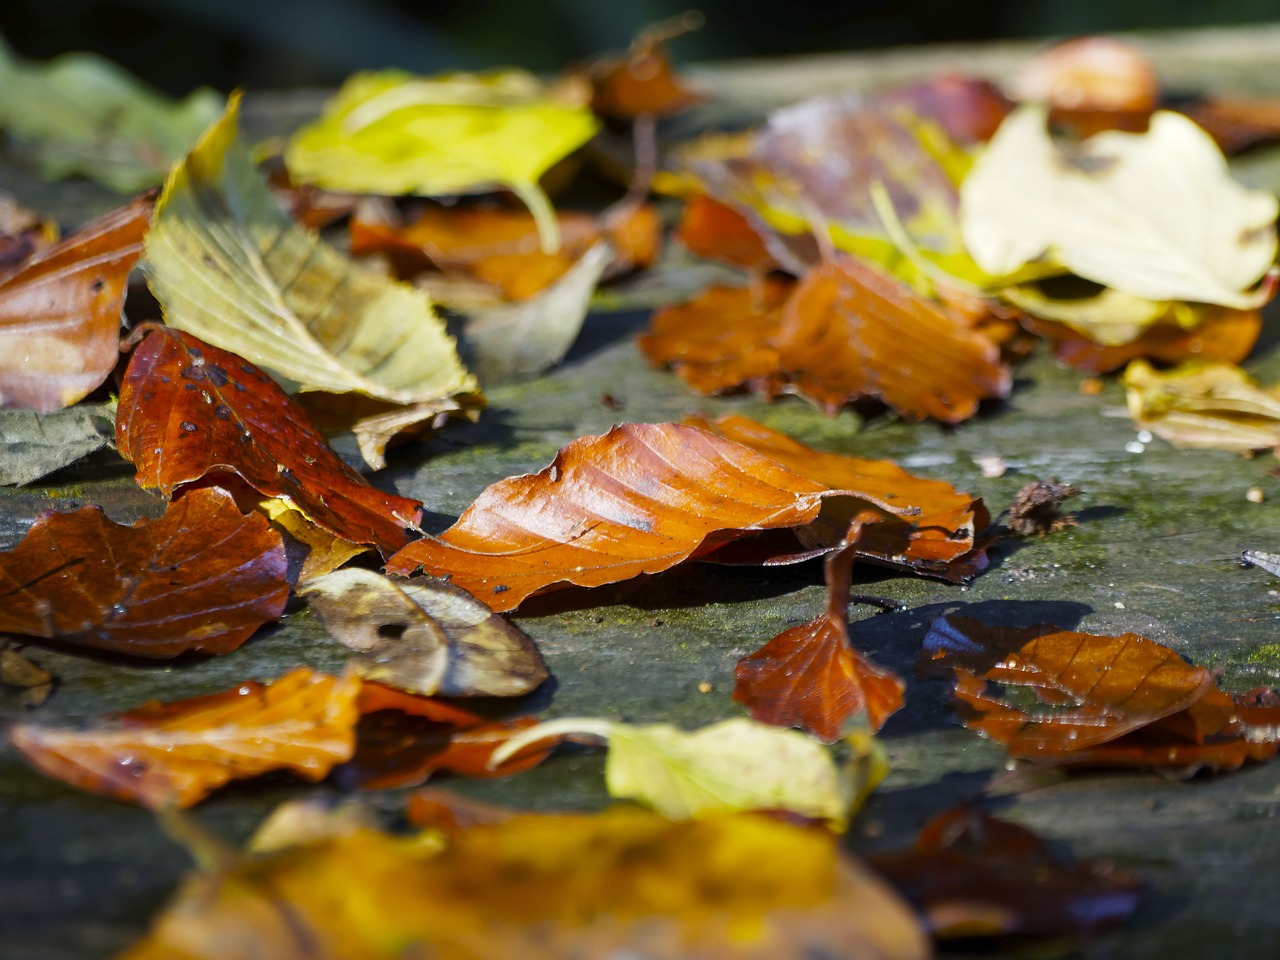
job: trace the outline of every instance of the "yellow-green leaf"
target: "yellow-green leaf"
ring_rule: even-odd
[[[146,243],[146,274],[169,324],[263,366],[290,391],[309,390],[359,394],[405,405],[441,400],[456,408],[453,398],[475,391],[475,381],[458,360],[454,344],[425,294],[349,260],[313,233],[291,222],[278,206],[237,138],[238,96],[233,96],[223,117],[209,128],[189,155],[173,168],[158,205]]]
[[[1276,391],[1262,388],[1240,368],[1228,363],[1190,362],[1165,372],[1158,372],[1144,360],[1134,360],[1127,368],[1123,377],[1130,413],[1137,427],[1148,430],[1178,446],[1212,448],[1244,453],[1280,445],[1280,396]]]
[[[1167,301],[1152,301],[1110,287],[1094,288],[1089,295],[1078,297],[1060,297],[1051,295],[1037,285],[1029,284],[1003,288],[999,296],[1033,316],[1062,323],[1096,343],[1108,346],[1114,346],[1130,343],[1161,318],[1167,317],[1182,326],[1194,326],[1203,316],[1202,312],[1191,309],[1185,304],[1176,305]]]
[[[284,159],[293,177],[330,189],[354,193],[440,195],[484,192],[507,187],[522,198],[538,220],[544,244],[555,247],[556,224],[549,202],[537,183],[544,172],[593,137],[598,123],[586,107],[554,101],[534,77],[520,71],[503,71],[479,75],[455,74],[430,79],[392,70],[353,75],[330,101],[318,121],[298,131],[288,145]]]

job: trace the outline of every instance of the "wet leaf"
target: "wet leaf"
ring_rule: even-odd
[[[0,553],[0,577],[4,582],[4,603],[0,611],[0,631],[39,637],[81,647],[152,658],[166,658],[190,651],[217,654],[236,649],[263,624],[280,618],[288,595],[282,539],[256,513],[245,517],[225,491],[207,489],[192,491],[169,505],[163,517],[126,526],[109,521],[98,506],[42,516],[15,549]]]
[[[856,802],[887,773],[887,766],[839,768],[831,752],[806,734],[738,717],[688,732],[667,724],[635,725],[588,718],[561,718],[541,723],[514,736],[492,756],[496,763],[547,737],[595,737],[608,744],[605,772],[607,790],[615,798],[637,800],[676,820],[729,812],[757,810],[783,810],[844,829]],[[847,743],[865,756],[880,750],[869,737]],[[873,777],[871,784],[853,781],[857,773]]]
[[[92,406],[80,405],[44,415],[30,410],[0,410],[0,485],[25,485],[73,463],[104,447],[112,434],[114,411],[105,405]]]
[[[119,192],[128,194],[163,181],[168,169],[221,110],[221,96],[201,88],[177,104],[146,88],[111,62],[90,53],[67,54],[41,65],[19,59],[0,41],[0,126],[34,158],[46,179],[60,179],[80,172]]]
[[[992,519],[982,500],[956,490],[948,482],[917,477],[886,460],[871,460],[820,451],[806,446],[788,436],[742,416],[731,414],[712,420],[702,417],[688,417],[685,422],[749,447],[799,473],[835,489],[859,491],[876,500],[897,506],[917,508],[920,513],[909,516],[882,516],[878,522],[864,527],[854,547],[857,557],[959,582],[973,577],[987,567],[985,544],[977,541]]]
[[[0,277],[0,405],[49,412],[76,403],[103,382],[119,360],[119,333],[128,276],[142,252],[143,237],[151,216],[151,198],[143,197],[100,218],[62,242],[42,249]]]
[[[853,647],[849,632],[848,611],[853,563],[864,531],[875,530],[875,524],[855,524],[846,545],[824,558],[829,603],[822,615],[804,624],[785,630],[759,650],[738,661],[733,699],[746,705],[755,720],[774,725],[799,727],[827,744],[839,740],[851,718],[864,714],[872,730],[879,730],[889,716],[903,706],[904,684],[897,675],[874,664]]]
[[[1062,503],[1080,494],[1080,488],[1052,479],[1047,481],[1034,481],[1025,485],[1015,496],[1009,509],[1008,526],[1014,533],[1024,536],[1042,536],[1078,526],[1078,519],[1072,515],[1064,515],[1061,511]]]
[[[321,943],[326,956],[393,960],[417,953],[448,960],[494,957],[550,958],[643,957],[649,960],[787,960],[824,956],[839,960],[924,960],[930,948],[911,912],[882,882],[840,851],[830,834],[747,814],[676,823],[634,807],[618,807],[599,814],[513,813],[507,820],[395,838],[340,817],[328,831],[311,829],[309,843],[237,859],[222,869],[190,877],[144,941],[124,955],[127,960],[229,960],[314,958]]]
[[[817,519],[824,500],[835,496],[855,503],[869,498],[832,490],[742,446],[693,428],[672,424],[622,424],[603,436],[580,438],[562,449],[551,466],[535,474],[509,478],[488,487],[441,537],[418,540],[389,559],[387,572],[406,575],[420,568],[434,576],[446,577],[499,612],[513,609],[531,595],[564,584],[591,587],[660,572],[749,531],[805,526]]]
[[[476,387],[456,356],[454,345],[424,294],[358,265],[323,243],[317,235],[296,225],[281,211],[237,136],[239,97],[233,97],[226,112],[171,174],[159,202],[146,247],[147,277],[169,324],[267,369],[290,391],[353,392],[407,406],[427,402],[454,408]]]
[[[586,143],[595,134],[598,124],[585,106],[554,101],[549,90],[528,74],[516,70],[473,75],[457,74],[426,78],[391,70],[353,75],[326,106],[322,118],[294,134],[285,153],[286,164],[294,178],[333,190],[388,195],[414,194],[432,196],[487,192],[507,187],[517,194],[538,220],[545,250],[553,251],[557,245],[554,213],[537,180],[553,165]]]
[[[1183,116],[1166,112],[1154,113],[1148,133],[1105,132],[1067,150],[1049,139],[1043,108],[1023,107],[1009,117],[962,186],[961,215],[966,246],[981,267],[995,276],[1009,273],[1042,258],[1090,280],[1148,300],[1190,300],[1249,310],[1270,298],[1271,290],[1251,291],[1275,259],[1277,202],[1272,194],[1247,190],[1231,179],[1224,159],[1208,135]]]
[[[300,667],[267,685],[249,681],[227,692],[170,703],[154,702],[120,715],[118,728],[77,731],[22,724],[9,729],[10,742],[40,771],[85,790],[155,809],[166,806],[189,807],[230,780],[256,776],[271,770],[286,769],[314,782],[352,754],[359,678],[334,678]]]
[[[968,807],[956,807],[939,814],[924,825],[912,849],[872,854],[869,864],[915,906],[931,935],[939,939],[1017,936],[1048,938],[1073,938],[1091,935],[1124,922],[1138,907],[1142,885],[1136,877],[1106,861],[1061,862],[1044,840],[1025,828]]]
[[[1134,360],[1126,369],[1123,380],[1127,393],[1129,412],[1138,428],[1148,430],[1178,446],[1222,449],[1244,454],[1280,445],[1280,396],[1273,390],[1263,389],[1239,367],[1227,363],[1190,362],[1160,373],[1143,360]]]
[[[444,581],[427,578],[405,580],[388,578],[367,570],[354,568],[335,572],[300,584],[298,591],[333,636],[360,654],[348,661],[361,676],[421,695],[514,697],[529,693],[543,683],[550,674],[531,638],[466,592]]]
[[[367,552],[371,549],[368,545],[352,543],[311,522],[302,511],[288,501],[278,498],[270,498],[262,502],[258,508],[267,518],[282,529],[294,540],[306,546],[308,551],[301,564],[296,578],[298,582],[309,580],[332,572],[354,557]]]
[[[374,489],[334,454],[308,420],[271,379],[244,359],[169,328],[153,328],[136,348],[124,375],[117,417],[117,445],[122,455],[136,465],[138,484],[171,497],[175,490],[211,474],[234,473],[266,497],[279,497],[297,506],[313,522],[346,540],[395,550],[407,541],[406,527],[414,527],[420,516],[420,503]]]

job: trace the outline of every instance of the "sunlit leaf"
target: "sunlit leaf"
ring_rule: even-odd
[[[1227,363],[1189,362],[1171,370],[1160,372],[1144,361],[1135,359],[1126,369],[1123,379],[1126,389],[1130,414],[1139,428],[1148,430],[1179,446],[1221,449],[1244,453],[1280,445],[1280,396],[1273,390],[1263,389],[1239,367]]]
[[[258,509],[270,520],[282,529],[292,538],[307,547],[308,551],[298,571],[297,580],[301,582],[333,572],[354,557],[371,550],[369,545],[352,543],[311,522],[300,509],[287,500],[279,498],[269,498],[260,503]]]

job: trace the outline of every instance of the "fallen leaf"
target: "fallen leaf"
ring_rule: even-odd
[[[280,618],[288,596],[283,542],[260,515],[242,515],[231,496],[218,489],[194,490],[169,505],[163,517],[126,526],[109,521],[98,507],[42,515],[16,548],[0,553],[0,575],[5,583],[0,631],[57,640],[73,646],[151,658],[169,658],[185,652],[220,654],[236,649],[263,624]]]
[[[688,12],[680,16],[645,29],[636,37],[624,55],[616,58],[604,58],[591,66],[588,71],[593,88],[591,103],[592,110],[599,115],[629,120],[645,115],[664,116],[680,112],[699,102],[702,97],[686,88],[675,74],[665,47],[667,42],[702,25],[702,15],[695,12]]]
[[[176,489],[211,474],[235,473],[264,496],[281,498],[295,505],[319,526],[350,542],[372,544],[384,550],[398,548],[407,541],[406,528],[418,524],[420,503],[376,490],[334,454],[304,415],[270,378],[242,358],[170,328],[152,327],[133,352],[122,384],[117,417],[117,445],[122,455],[136,465],[138,484],[171,497]]]
[[[1160,96],[1158,75],[1149,58],[1135,45],[1119,38],[1106,36],[1082,36],[1058,43],[1036,54],[1009,83],[1013,94],[1019,100],[1043,103],[1055,109],[1072,113],[1126,114],[1145,120],[1156,107]]]
[[[952,72],[948,72],[920,82],[878,91],[876,99],[886,104],[901,104],[907,106],[918,116],[938,124],[955,144],[967,147],[989,141],[1012,108],[1012,102],[989,79]]]
[[[863,714],[872,729],[879,731],[888,717],[903,706],[904,684],[897,675],[875,665],[854,648],[849,633],[848,614],[852,569],[863,530],[874,530],[875,524],[854,523],[845,546],[825,556],[828,608],[816,619],[782,632],[757,651],[737,661],[733,699],[747,706],[754,720],[779,726],[798,727],[827,744],[840,739],[850,719]]]
[[[39,250],[57,242],[60,234],[56,222],[44,218],[39,214],[24,207],[10,194],[0,190],[0,274],[6,272]]]
[[[679,222],[673,235],[674,239],[695,255],[729,264],[754,273],[764,273],[782,266],[770,251],[764,239],[748,218],[733,207],[702,194],[695,194],[686,201]]]
[[[143,238],[151,216],[151,198],[144,196],[102,217],[60,243],[45,247],[0,277],[0,405],[49,412],[76,403],[103,382],[119,360],[119,332],[128,275],[141,254]]]
[[[45,414],[29,410],[0,410],[0,485],[25,485],[78,461],[106,445],[113,431],[114,410],[105,405],[79,405]]]
[[[1268,97],[1213,96],[1180,107],[1179,112],[1183,113],[1212,136],[1224,153],[1231,155],[1264,143],[1271,143],[1280,137],[1280,99]]]
[[[549,672],[536,646],[526,634],[463,590],[441,580],[422,578],[414,580],[392,579],[368,570],[353,568],[332,573],[299,584],[298,591],[332,636],[360,654],[348,662],[362,676],[420,695],[516,697],[533,691],[548,678]]]
[[[667,724],[634,725],[589,718],[561,718],[540,723],[509,738],[493,755],[491,762],[500,763],[528,746],[549,737],[597,738],[607,743],[606,786],[612,798],[637,800],[676,820],[749,810],[779,810],[826,822],[835,829],[843,831],[854,811],[856,798],[862,798],[888,771],[883,761],[869,767],[848,766],[842,771],[827,748],[803,733],[737,717],[688,732]],[[865,756],[872,753],[882,758],[878,745],[869,737],[845,742]],[[857,774],[870,775],[871,783],[855,782]]]
[[[799,475],[748,448],[695,428],[671,424],[622,424],[603,436],[580,438],[562,449],[551,466],[535,474],[509,478],[488,487],[441,537],[422,539],[406,547],[388,561],[387,572],[406,575],[420,568],[474,594],[496,611],[512,610],[532,594],[562,585],[593,587],[660,572],[749,531],[808,525],[817,519],[824,500],[835,496],[864,507],[870,498],[831,489]],[[876,503],[876,507],[892,514],[898,510]]]
[[[1160,373],[1143,360],[1135,360],[1126,368],[1123,380],[1127,393],[1129,411],[1137,428],[1148,430],[1178,446],[1223,449],[1243,454],[1280,445],[1280,398],[1274,390],[1265,390],[1240,368],[1231,364],[1192,361]]]
[[[17,692],[19,702],[26,708],[35,708],[43,705],[52,693],[55,680],[52,674],[19,652],[11,641],[0,639],[0,692],[10,695],[4,688]]]
[[[1119,347],[1132,343],[1157,324],[1191,328],[1201,317],[1186,304],[1145,299],[1119,290],[1082,281],[1075,277],[1055,277],[1040,285],[1030,284],[1007,287],[1001,290],[1001,296],[1025,314],[1062,324],[1088,340],[1106,347]],[[1070,289],[1060,294],[1051,290],[1051,285],[1065,281],[1073,288],[1083,286],[1084,290]]]
[[[370,550],[368,545],[352,543],[311,522],[302,511],[288,501],[278,498],[269,498],[259,504],[258,509],[270,520],[286,532],[290,537],[307,547],[308,551],[299,569],[296,580],[302,582],[333,572],[351,559]]]
[[[147,278],[169,324],[223,349],[237,353],[273,374],[290,391],[353,392],[403,405],[446,403],[456,409],[476,386],[459,361],[452,342],[424,294],[358,265],[322,242],[318,235],[293,224],[277,204],[237,136],[239,96],[232,96],[226,112],[170,174],[146,242]]]
[[[598,124],[585,106],[551,100],[550,91],[529,74],[513,70],[482,74],[456,74],[427,79],[396,70],[354,74],[327,104],[320,119],[293,134],[284,155],[290,172],[297,179],[337,191],[391,195],[414,194],[432,196],[489,192],[506,187],[520,197],[538,221],[544,248],[551,252],[558,246],[554,211],[537,181],[549,168],[587,142],[595,134]]]
[[[35,159],[45,179],[60,179],[77,173],[86,175],[121,193],[130,193],[161,182],[172,164],[220,112],[222,98],[208,89],[198,90],[177,104],[149,90],[111,62],[90,53],[66,54],[44,64],[35,64],[18,58],[0,41],[0,126]]]
[[[124,954],[124,960],[248,960],[254,956],[293,960],[322,956],[396,960],[415,953],[450,960],[484,957],[643,957],[647,960],[796,960],[820,956],[843,960],[924,960],[931,948],[909,908],[879,880],[840,850],[830,834],[747,814],[676,823],[634,807],[618,807],[597,815],[524,813],[458,830],[395,838],[339,816],[328,830],[308,828],[309,843],[234,859],[219,869],[190,877],[143,941]]]
[[[334,678],[300,667],[269,684],[246,682],[231,691],[168,704],[153,702],[119,716],[120,727],[80,732],[22,724],[10,728],[9,741],[40,771],[88,791],[157,809],[166,806],[189,807],[230,780],[256,776],[271,770],[288,769],[311,782],[321,780],[334,765],[352,756],[359,679],[353,676]]]
[[[1065,501],[1076,496],[1081,492],[1080,488],[1053,479],[1046,481],[1035,480],[1021,488],[1015,496],[1009,509],[1008,526],[1013,533],[1023,536],[1042,536],[1078,526],[1078,519],[1072,515],[1064,515],[1060,508]]]
[[[930,934],[937,939],[1023,936],[1060,939],[1089,936],[1124,922],[1138,907],[1142,885],[1135,876],[1106,861],[1063,862],[1043,839],[1027,829],[964,805],[944,811],[925,824],[911,849],[871,854],[868,863],[916,908]]]
[[[684,422],[745,445],[796,472],[838,490],[859,491],[880,502],[917,508],[919,513],[908,516],[882,516],[879,522],[865,526],[853,549],[859,558],[957,582],[969,579],[987,568],[985,545],[977,540],[992,520],[982,500],[956,490],[947,482],[916,477],[890,461],[865,459],[815,450],[748,418],[730,413],[713,420],[698,416],[686,418]]]
[[[1043,108],[1023,107],[1010,115],[961,187],[961,219],[966,247],[984,271],[1005,276],[1042,257],[1084,278],[1147,300],[1189,300],[1243,309],[1255,308],[1271,297],[1271,289],[1251,290],[1272,265],[1276,252],[1277,199],[1269,193],[1247,190],[1231,179],[1224,159],[1209,136],[1182,115],[1157,111],[1145,135],[1111,131],[1094,136],[1067,150],[1049,138]]]

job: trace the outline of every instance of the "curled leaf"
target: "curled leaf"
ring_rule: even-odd
[[[1143,360],[1135,360],[1126,368],[1123,381],[1126,388],[1129,411],[1137,427],[1148,430],[1178,446],[1223,449],[1243,454],[1280,445],[1280,398],[1275,391],[1261,388],[1254,379],[1234,364],[1192,361],[1160,373]]]

